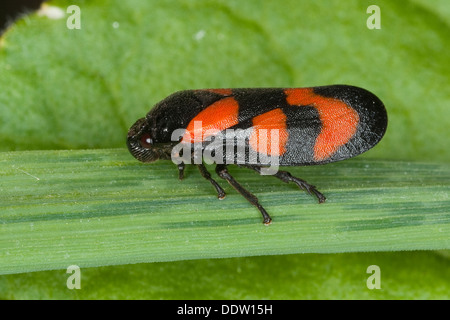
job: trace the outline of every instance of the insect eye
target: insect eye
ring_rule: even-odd
[[[143,134],[140,139],[140,143],[141,147],[148,149],[152,147],[153,142],[149,134]]]

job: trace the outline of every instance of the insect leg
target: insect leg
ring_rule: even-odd
[[[179,172],[179,180],[183,180],[184,176],[184,172],[185,166],[184,162],[180,162],[182,163],[178,164],[178,167],[177,165]]]
[[[225,198],[226,194],[225,192],[219,184],[213,179],[212,179],[210,174],[207,170],[203,163],[197,165],[202,176],[206,179],[211,182],[211,183],[215,188],[218,194],[218,198],[221,200]]]
[[[314,194],[317,198],[319,202],[320,203],[321,203],[325,202],[326,198],[322,193],[317,190],[315,186],[308,183],[306,181],[291,175],[289,172],[285,171],[276,171],[278,172],[273,175],[274,176],[286,183],[293,182],[301,189],[306,191],[310,194],[312,195]],[[245,167],[254,170],[259,173],[261,174],[261,167],[255,166],[243,166]]]
[[[216,173],[223,179],[227,180],[229,184],[241,194],[245,198],[260,211],[263,217],[263,223],[268,226],[272,220],[271,218],[264,208],[260,205],[258,200],[256,196],[255,196],[240,185],[230,174],[227,169],[226,165],[222,164],[216,165]]]

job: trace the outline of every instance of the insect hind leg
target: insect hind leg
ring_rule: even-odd
[[[325,202],[326,198],[322,193],[317,190],[315,186],[308,183],[306,181],[291,175],[289,172],[285,171],[277,171],[273,176],[277,178],[286,183],[293,182],[301,189],[307,191],[309,194],[314,195],[317,197],[319,203],[321,203]],[[243,166],[245,167],[253,170],[261,174],[261,167],[257,166]]]

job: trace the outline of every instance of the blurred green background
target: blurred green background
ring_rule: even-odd
[[[124,139],[131,124],[148,112],[152,105],[176,90],[196,88],[245,87],[301,87],[342,83],[363,87],[378,95],[386,106],[389,118],[388,132],[380,144],[362,157],[392,160],[450,162],[449,139],[450,66],[447,55],[450,50],[450,4],[446,1],[411,0],[407,1],[255,1],[127,1],[76,1],[81,11],[81,29],[69,29],[66,24],[71,14],[65,12],[71,1],[53,1],[48,4],[61,9],[59,19],[48,18],[52,8],[24,17],[7,30],[0,40],[0,150],[65,149],[125,147]],[[82,290],[67,290],[65,270],[0,276],[0,298],[220,298],[274,298],[449,298],[449,258],[446,252],[398,252],[394,253],[355,253],[328,255],[297,255],[189,261],[94,268],[83,271]],[[383,273],[382,290],[368,290],[365,284],[367,265],[379,264]],[[371,14],[365,11],[373,3],[381,9],[381,29],[369,29],[366,23]]]

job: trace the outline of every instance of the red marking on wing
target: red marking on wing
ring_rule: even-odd
[[[186,133],[184,135],[182,141],[184,143],[191,143],[202,142],[205,138],[214,134],[214,131],[221,131],[231,127],[238,123],[238,116],[239,106],[237,101],[233,97],[229,97],[217,101],[203,110],[189,122]]]
[[[286,116],[281,109],[277,108],[268,112],[264,113],[253,118],[253,125],[252,126],[253,130],[250,136],[249,143],[252,149],[260,153],[273,156],[282,156],[286,151],[286,146],[288,138],[288,133],[286,129]],[[275,145],[271,145],[273,141]]]
[[[332,156],[341,146],[346,144],[353,136],[356,132],[359,121],[359,115],[354,109],[342,101],[335,98],[325,97],[315,94],[311,88],[304,88],[300,89],[285,89],[286,101],[291,105],[296,106],[303,106],[307,105],[312,106],[317,109],[322,124],[322,128],[316,140],[314,148],[314,161],[322,161]]]

